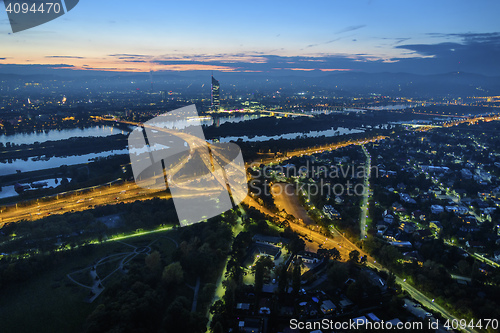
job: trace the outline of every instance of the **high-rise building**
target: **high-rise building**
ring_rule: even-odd
[[[219,81],[215,79],[212,74],[211,93],[211,107],[212,111],[219,111],[220,107],[220,86]]]

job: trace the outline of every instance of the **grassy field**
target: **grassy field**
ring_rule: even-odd
[[[176,239],[175,232],[169,231],[160,233],[125,239],[120,242],[110,242],[99,245],[90,254],[83,256],[76,256],[62,265],[49,272],[44,273],[32,279],[25,283],[10,287],[0,296],[0,333],[7,333],[35,332],[40,333],[66,333],[81,332],[85,319],[98,306],[100,297],[91,304],[83,302],[90,290],[77,285],[68,279],[67,274],[85,268],[102,258],[117,253],[135,250],[123,242],[137,247],[146,246],[155,240],[152,247],[157,248],[168,263],[172,253],[176,247],[174,243],[164,236]],[[118,271],[106,280],[103,284],[108,284],[114,279],[118,279],[123,273]],[[78,281],[86,284],[87,280],[84,272],[76,275]],[[145,254],[139,254],[133,260],[144,260]],[[109,272],[112,267],[102,267]]]

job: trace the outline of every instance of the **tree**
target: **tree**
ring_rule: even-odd
[[[469,276],[469,275],[471,271],[471,267],[468,262],[464,260],[461,260],[457,263],[458,269],[460,273],[461,274],[465,276]]]
[[[380,252],[379,257],[380,255],[380,261],[385,264],[390,265],[397,261],[396,260],[400,258],[401,256],[400,252],[394,247],[390,245],[385,245],[381,248]]]
[[[177,285],[183,282],[184,273],[181,264],[178,262],[174,262],[176,263],[172,263],[164,268],[162,275],[162,281],[168,285]]]
[[[349,261],[356,263],[360,262],[359,261],[360,254],[358,250],[354,250],[349,253]]]
[[[292,283],[293,293],[295,296],[298,295],[301,285],[301,268],[302,262],[299,258],[294,265],[292,279]]]
[[[361,284],[357,282],[353,282],[355,283],[350,284],[348,288],[347,287],[346,295],[348,298],[355,302],[360,302],[363,295],[363,289]]]
[[[151,252],[147,257],[146,255],[145,262],[146,266],[152,271],[154,272],[159,271],[161,262],[161,257],[159,252],[155,250],[156,251]]]
[[[188,299],[183,296],[179,296],[170,304],[165,313],[163,326],[170,331],[175,332],[188,331],[187,327],[190,320],[190,312],[188,309],[190,303]]]
[[[349,275],[349,273],[346,263],[334,262],[332,266],[329,268],[327,273],[328,277],[331,282],[335,287],[339,287],[343,286]]]
[[[330,255],[333,260],[335,260],[340,261],[341,259],[341,255],[338,249],[334,248],[333,248],[329,250]]]
[[[261,256],[257,261],[254,267],[255,277],[255,285],[254,283],[256,293],[260,293],[262,290],[264,277],[265,275],[268,271],[274,264],[272,260],[269,257],[265,256]]]
[[[224,331],[223,332],[223,327],[221,323],[219,322],[217,322],[212,330],[213,333],[223,333]]]
[[[376,237],[368,237],[363,243],[363,250],[373,255],[373,254],[377,254],[380,249],[382,244],[381,243]]]
[[[211,301],[216,289],[216,285],[212,283],[207,283],[203,288],[201,291],[199,298],[200,302],[206,302]]]
[[[391,271],[390,271],[386,281],[387,286],[390,288],[394,288],[396,284],[396,275]]]
[[[281,296],[287,292],[288,286],[288,275],[286,265],[282,265],[279,272],[278,283],[278,290]]]
[[[224,213],[224,220],[231,225],[235,225],[235,222],[236,224],[238,217],[237,212],[234,208],[233,210],[229,210]]]
[[[337,261],[341,259],[341,255],[337,248],[332,248],[330,249],[318,249],[317,254],[318,254],[326,258],[330,258]]]
[[[288,244],[288,249],[291,253],[295,253],[294,254],[304,250],[305,248],[305,244],[304,240],[297,235],[295,234],[293,234],[292,239]]]
[[[221,300],[217,300],[216,302],[212,304],[209,311],[210,313],[211,314],[215,316],[216,315],[222,315],[225,311],[225,306],[223,301]]]

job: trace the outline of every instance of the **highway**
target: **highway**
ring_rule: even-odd
[[[299,149],[295,150],[287,151],[286,156],[277,158],[273,157],[264,159],[250,163],[250,165],[258,163],[266,164],[271,163],[278,163],[285,160],[298,156],[309,155],[317,153],[321,153],[325,151],[329,151],[334,150],[352,145],[363,145],[367,143],[380,141],[386,139],[388,136],[375,136],[377,137],[368,138],[357,140],[349,140],[345,142],[331,144],[315,147],[304,149]]]
[[[36,220],[51,215],[72,212],[84,211],[99,206],[112,204],[132,202],[139,200],[147,200],[156,197],[166,199],[170,199],[171,195],[165,191],[158,191],[146,190],[139,187],[133,182],[126,182],[119,184],[110,184],[110,185],[72,192],[64,195],[55,195],[49,199],[31,200],[32,203],[26,206],[21,205],[11,206],[6,210],[0,211],[0,226],[6,223],[15,222],[22,220]],[[196,193],[189,192],[177,194],[181,197],[200,198],[216,194],[216,191],[208,189],[206,190],[201,190]]]

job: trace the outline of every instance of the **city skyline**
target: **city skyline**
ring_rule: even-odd
[[[306,6],[299,2],[258,3],[252,6],[241,3],[220,2],[216,4],[199,2],[187,4],[154,1],[140,6],[132,2],[109,1],[101,3],[86,0],[62,17],[36,28],[13,34],[4,10],[0,16],[0,73],[28,74],[33,73],[50,73],[54,70],[130,72],[167,71],[179,72],[203,70],[207,71],[279,73],[283,74],[313,72],[326,73],[338,71],[389,72],[405,72],[421,74],[435,74],[460,71],[492,76],[500,75],[500,66],[496,60],[500,55],[500,34],[495,22],[500,3],[490,1],[474,3],[468,1],[452,1],[403,3],[396,1],[318,1]],[[213,29],[217,29],[217,38],[213,37]]]

